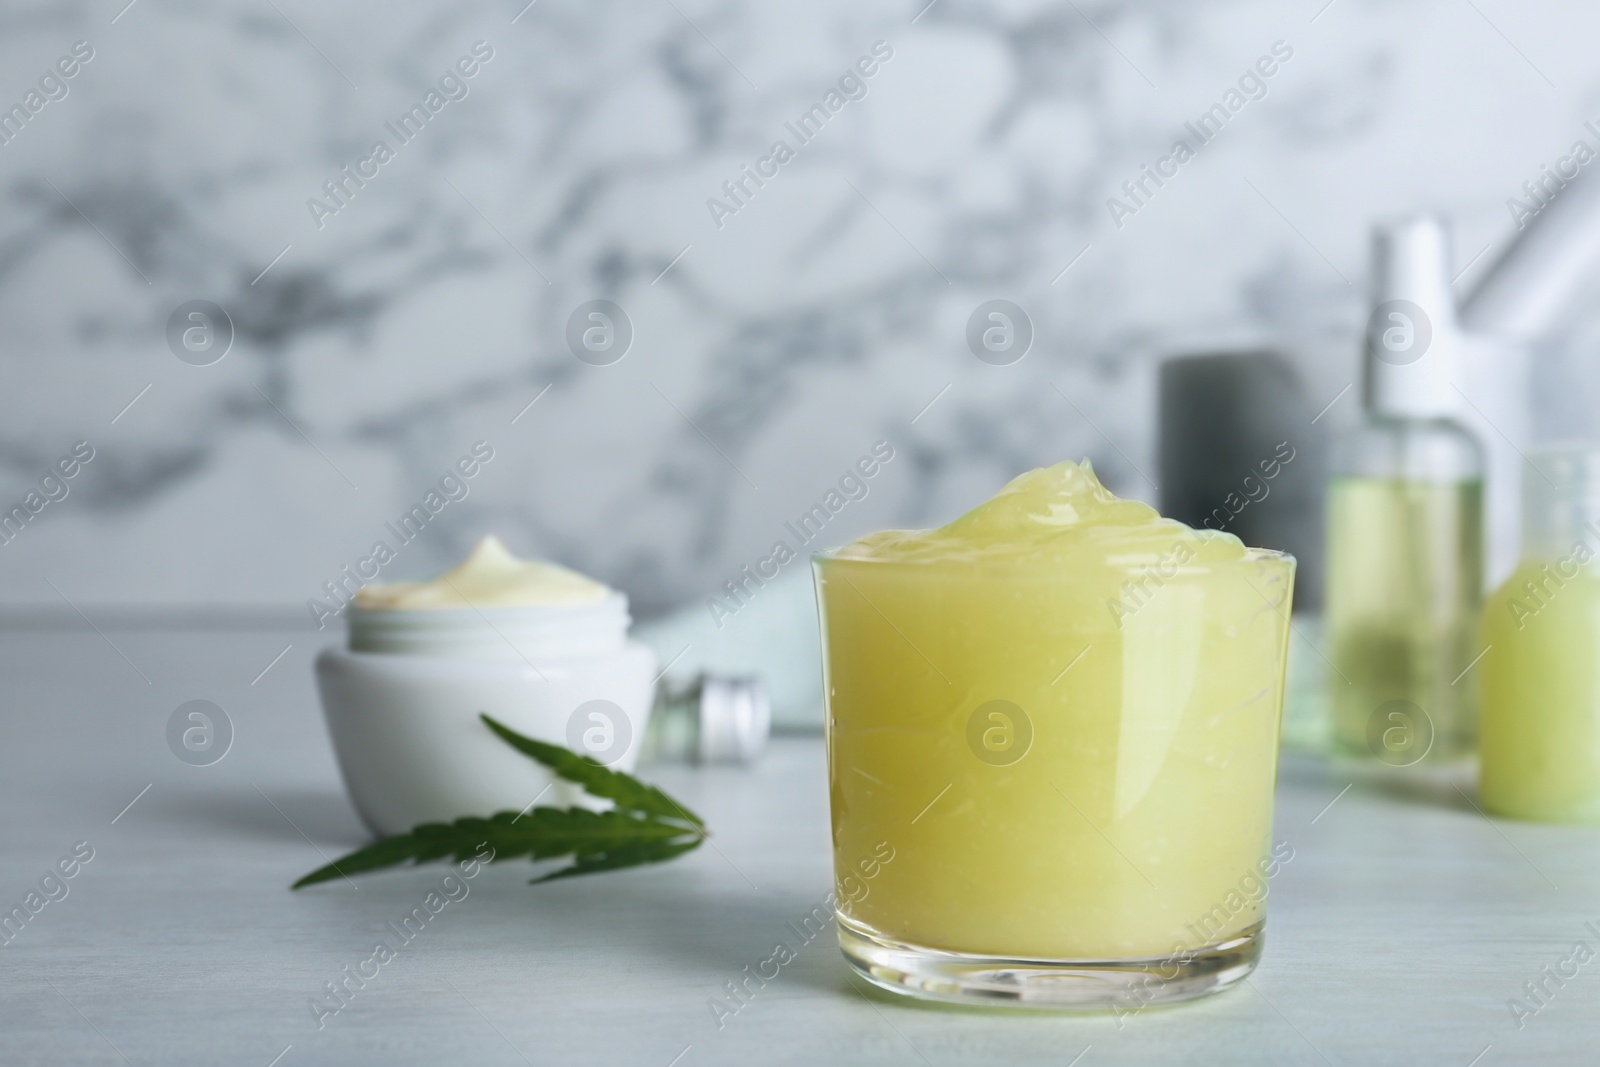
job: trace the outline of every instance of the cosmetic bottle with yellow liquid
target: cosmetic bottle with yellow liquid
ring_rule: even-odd
[[[1450,763],[1470,757],[1477,745],[1476,680],[1468,670],[1481,648],[1476,641],[1483,575],[1483,451],[1474,436],[1453,417],[1462,401],[1452,382],[1459,348],[1445,230],[1436,218],[1416,218],[1379,230],[1375,240],[1376,296],[1365,340],[1363,420],[1332,448],[1327,506],[1325,627],[1335,753],[1397,766]]]
[[[1482,741],[1480,795],[1484,809],[1501,816],[1551,822],[1600,823],[1600,631],[1600,449],[1586,444],[1533,451],[1523,482],[1523,558],[1509,579],[1488,598],[1481,635],[1488,649],[1478,670],[1482,672]]]
[[[878,532],[813,559],[821,613],[839,938],[846,959],[865,979],[897,992],[963,1003],[1133,1010],[1229,988],[1251,972],[1261,952],[1268,881],[1293,852],[1270,841],[1294,560],[1277,552],[1248,548],[1230,533],[1194,529],[1106,491],[1087,464],[1067,462],[1018,476],[987,502],[938,530]],[[875,874],[868,894],[845,891],[869,867]]]

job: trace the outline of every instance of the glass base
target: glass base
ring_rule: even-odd
[[[980,1006],[1132,1012],[1151,1005],[1179,1002],[1226,990],[1244,979],[1257,966],[1264,944],[1264,923],[1259,921],[1225,940],[1175,955],[1122,959],[1048,959],[995,957],[931,949],[883,938],[839,915],[838,932],[843,956],[858,973],[877,986],[904,995],[945,1002]]]

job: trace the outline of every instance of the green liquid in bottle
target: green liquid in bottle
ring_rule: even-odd
[[[1481,637],[1492,647],[1477,670],[1483,673],[1483,754],[1480,793],[1485,808],[1495,814],[1552,822],[1600,822],[1600,617],[1600,572],[1584,564],[1594,556],[1585,544],[1585,555],[1545,561],[1525,559],[1515,573],[1491,596],[1485,610]]]
[[[1474,677],[1465,671],[1479,652],[1476,639],[1482,584],[1481,480],[1435,482],[1397,478],[1346,476],[1331,480],[1328,499],[1326,630],[1332,667],[1329,677],[1335,752],[1401,765],[1442,762],[1469,756],[1476,748],[1477,724]]]

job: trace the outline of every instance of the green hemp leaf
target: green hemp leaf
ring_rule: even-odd
[[[483,722],[507,743],[595,797],[614,802],[612,810],[597,812],[582,808],[536,807],[524,812],[500,812],[487,817],[462,817],[451,823],[423,823],[407,833],[387,837],[316,870],[294,883],[294,889],[357,873],[410,863],[418,864],[448,857],[458,860],[480,857],[485,846],[492,850],[492,862],[525,856],[534,861],[570,856],[574,862],[531,882],[535,883],[665,861],[697,848],[707,835],[702,819],[659,789],[563,747],[526,738],[484,714]]]

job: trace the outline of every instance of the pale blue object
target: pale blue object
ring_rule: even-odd
[[[766,685],[771,701],[772,727],[775,732],[821,731],[823,720],[819,625],[810,567],[803,560],[796,560],[759,588],[748,586],[743,605],[731,614],[720,612],[715,616],[702,599],[670,614],[633,626],[633,636],[654,650],[673,682],[684,682],[703,672],[723,676],[756,676]],[[730,610],[734,602],[719,596],[717,603]]]

